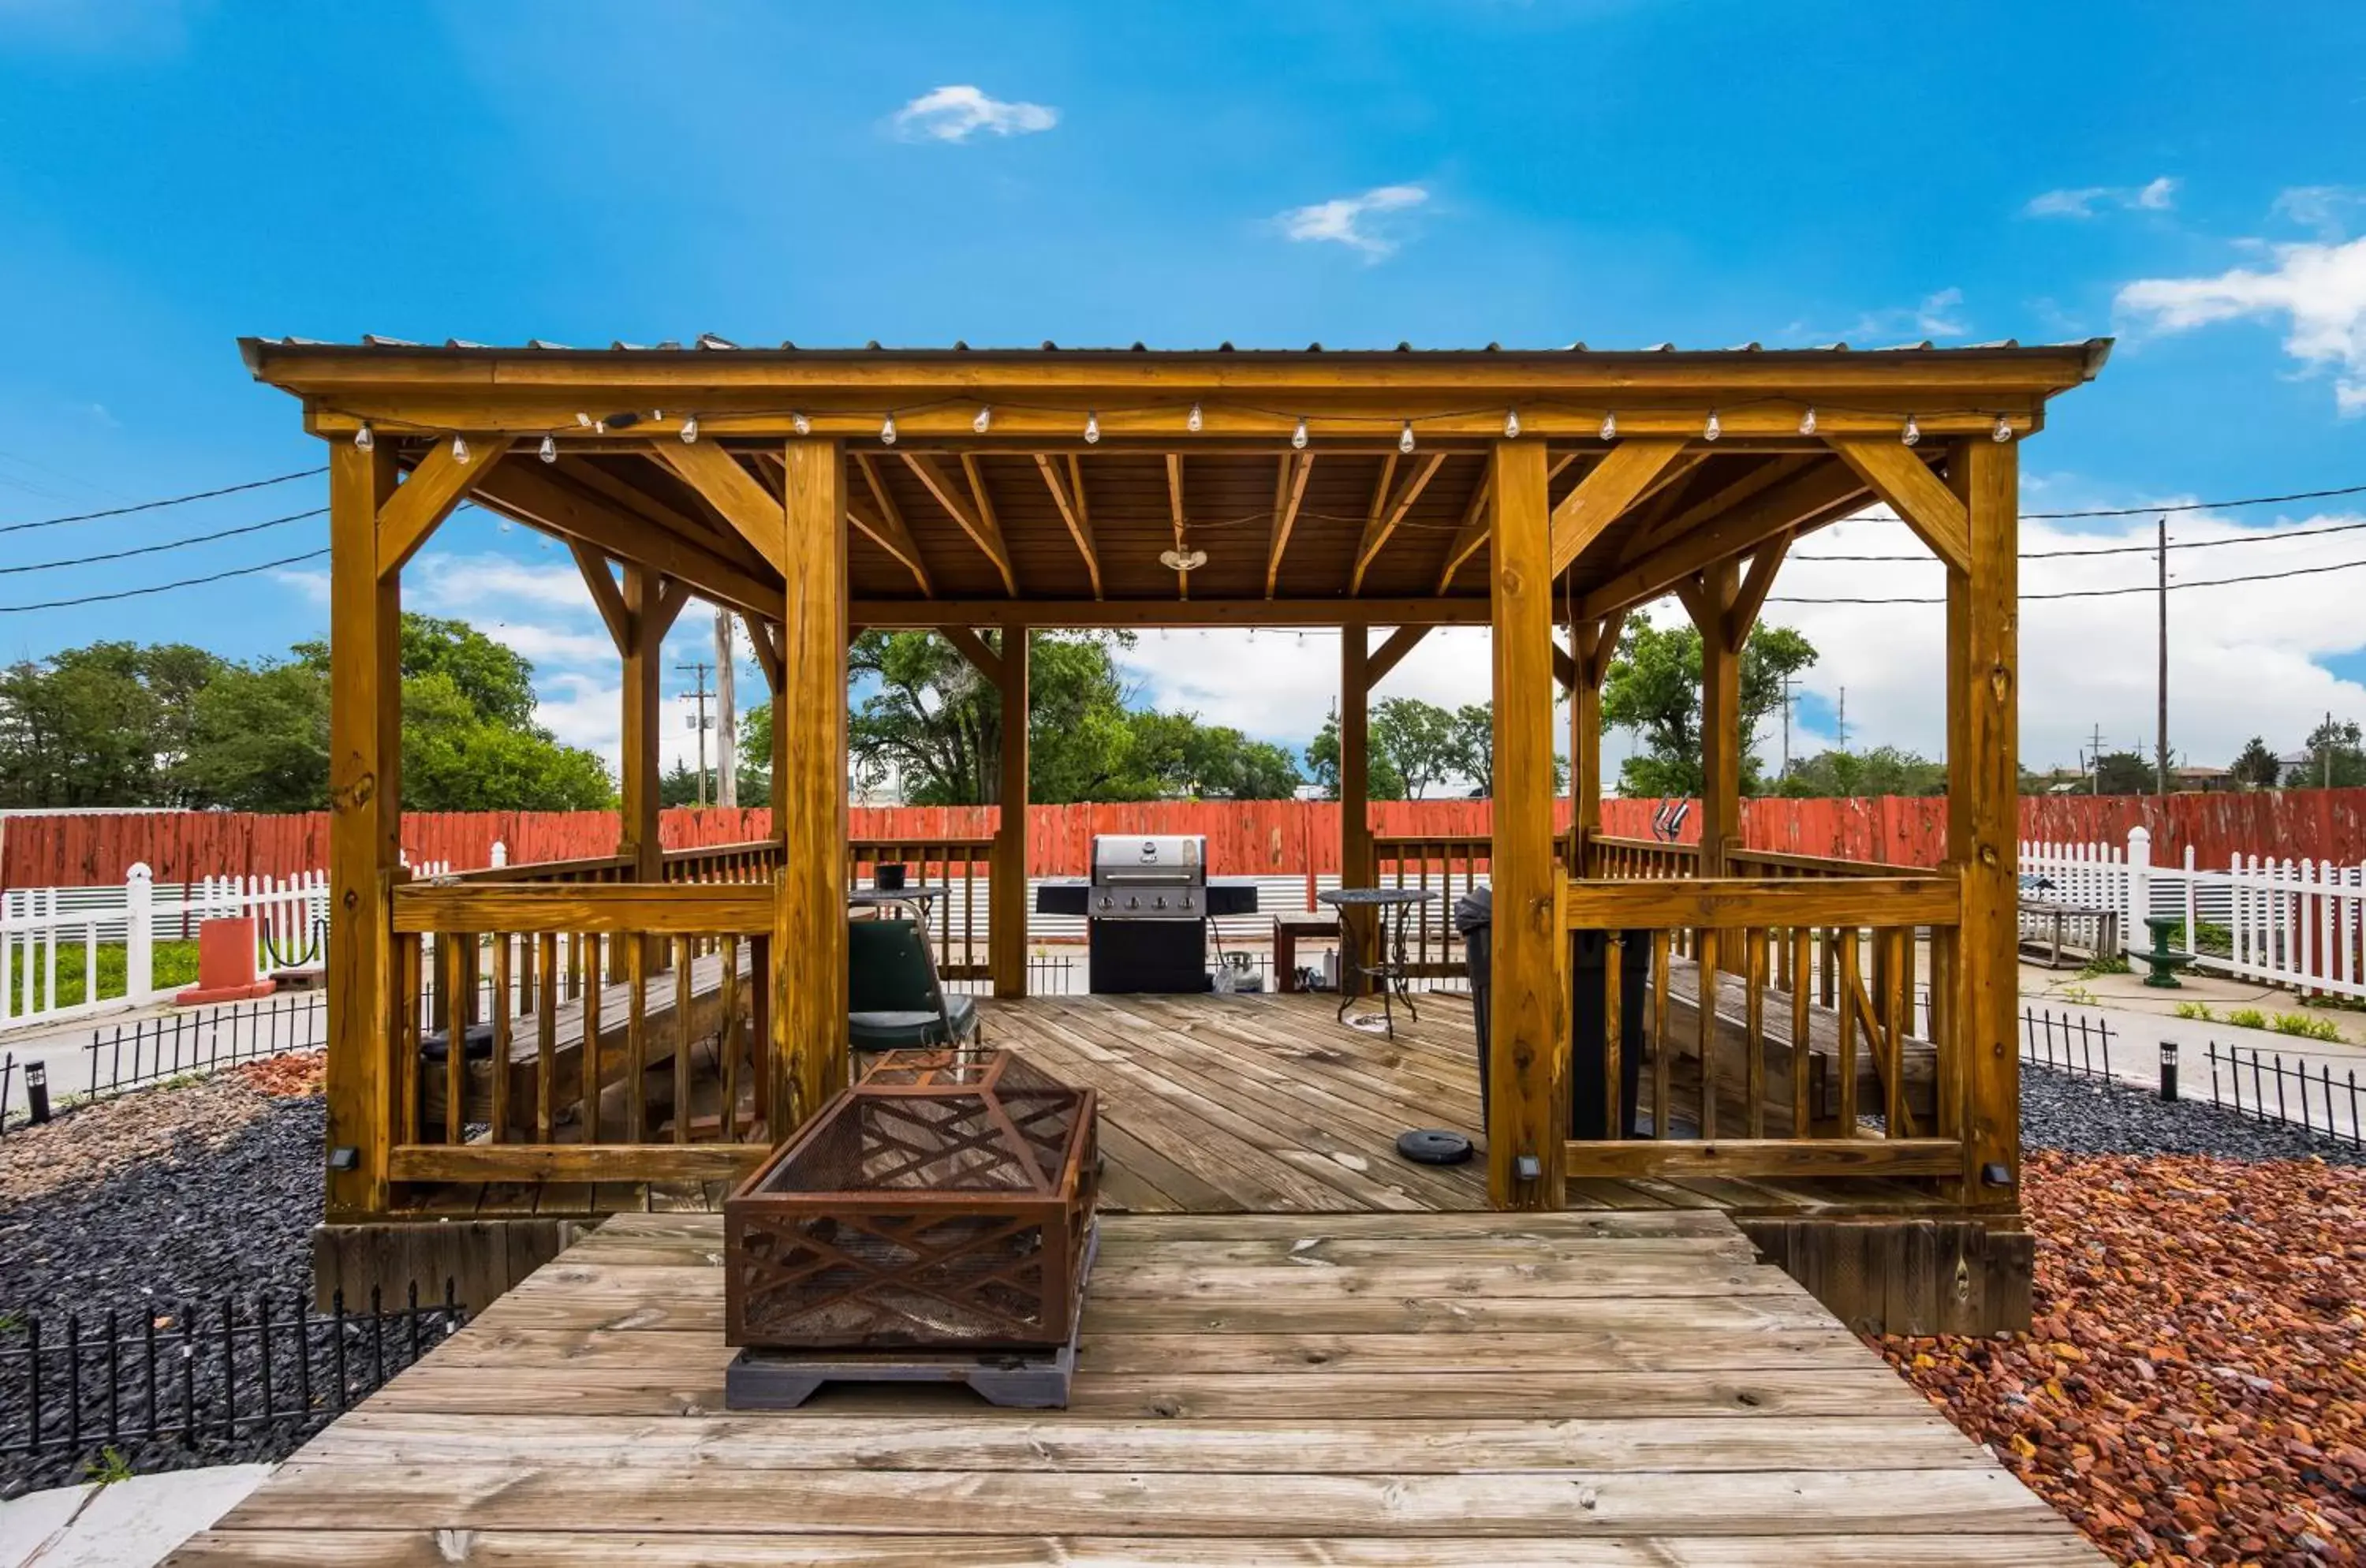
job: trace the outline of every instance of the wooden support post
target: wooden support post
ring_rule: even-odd
[[[994,845],[988,934],[993,995],[997,998],[1018,998],[1027,996],[1029,736],[1030,708],[1030,632],[1013,626],[1001,634],[998,677],[1002,723],[999,777],[1000,819]]]
[[[632,862],[632,881],[653,883],[662,880],[662,851],[659,837],[659,711],[662,626],[658,610],[661,583],[658,571],[628,561],[624,568],[623,596],[627,620],[627,638],[622,659],[621,828],[617,853]]]
[[[1494,787],[1492,856],[1493,907],[1488,1159],[1490,1201],[1498,1209],[1559,1209],[1563,1201],[1569,1059],[1565,959],[1568,939],[1560,923],[1552,826],[1552,544],[1546,452],[1541,443],[1504,441],[1493,446],[1490,468],[1491,598],[1493,615]]]
[[[850,1051],[846,849],[849,822],[847,736],[848,552],[842,454],[835,439],[793,438],[785,445],[785,601],[782,624],[782,687],[775,705],[773,809],[785,840],[772,953],[772,1137],[783,1140],[847,1081]]]
[[[1729,615],[1739,590],[1739,562],[1729,558],[1707,568],[1683,596],[1702,638],[1702,690],[1701,737],[1703,761],[1699,876],[1722,876],[1729,849],[1739,846],[1742,741],[1740,698],[1741,654],[1739,640],[1729,635]]]
[[[394,1107],[389,1048],[395,990],[388,891],[399,864],[400,604],[396,575],[379,581],[377,547],[378,508],[396,490],[397,470],[390,451],[359,449],[341,441],[330,449],[331,574],[331,888],[327,967],[327,1217],[333,1222],[385,1213],[389,1208],[388,1164]]]
[[[2017,889],[2018,772],[2017,743],[2017,444],[1975,440],[1958,444],[1950,459],[1952,480],[1967,513],[1968,565],[1961,573],[1951,569],[1948,599],[1949,671],[1963,682],[1949,705],[1949,845],[1964,880],[1961,929],[1952,966],[1956,1005],[1953,1021],[1960,1075],[1966,1204],[2008,1209],[2017,1204],[2020,1162],[2018,1051],[2014,1030],[2018,977]],[[2003,1185],[1988,1179],[1989,1168],[2001,1168]]]
[[[1580,878],[1584,874],[1585,844],[1601,832],[1601,705],[1603,690],[1610,662],[1615,657],[1626,616],[1622,611],[1598,622],[1582,623],[1572,627],[1573,680],[1571,685],[1571,784],[1572,798],[1570,875]]]
[[[1378,878],[1375,849],[1369,828],[1369,645],[1368,626],[1351,623],[1341,628],[1342,660],[1339,716],[1340,886],[1348,887],[1372,886]],[[1361,953],[1366,964],[1376,961],[1370,946],[1380,931],[1369,910],[1342,909],[1343,935],[1352,930],[1356,940],[1343,950],[1340,980],[1343,995],[1362,995],[1361,976],[1353,974],[1346,960],[1350,952]]]

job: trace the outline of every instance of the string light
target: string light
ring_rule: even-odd
[[[1309,445],[1309,435],[1307,421],[1301,416],[1296,423],[1290,443],[1293,448],[1302,450]]]
[[[1617,426],[1615,412],[1606,412],[1599,427],[1599,438],[1606,441],[1616,440],[1617,434]]]
[[[1921,436],[1919,426],[1914,416],[1910,413],[1907,418],[1901,433],[1900,439],[1905,446],[1911,446],[1916,445]]]
[[[1521,427],[1516,410],[1507,412],[1504,430],[1505,439],[1515,439],[1520,435]]]
[[[1203,427],[1203,420],[1201,405],[1196,401],[1191,407],[1186,419],[1186,427],[1189,432],[1196,434],[1201,432]]]
[[[556,463],[558,454],[558,446],[553,436],[546,433],[540,443],[537,454],[541,461],[546,464]]]
[[[792,412],[792,426],[795,434],[800,436],[808,435],[811,431],[811,422],[804,412]]]
[[[1410,421],[1404,421],[1402,425],[1398,446],[1401,454],[1411,455],[1415,449],[1415,438]]]
[[[1798,433],[1804,436],[1813,436],[1817,432],[1818,423],[1816,412],[1813,407],[1809,406],[1805,411],[1798,425]]]
[[[466,437],[456,434],[451,444],[451,453],[456,461],[465,464],[470,461],[472,456]]]
[[[897,433],[893,412],[884,416],[879,438],[883,445],[893,446],[897,439]]]
[[[576,416],[579,427],[588,429],[593,428],[595,423],[592,417],[588,412],[579,412]]]
[[[1100,428],[1098,423],[1097,412],[1089,412],[1084,431],[1084,440],[1088,444],[1097,444],[1100,438]]]
[[[1722,432],[1721,423],[1718,414],[1712,410],[1707,416],[1703,432],[1703,436],[1706,441],[1713,443],[1720,438]]]
[[[972,422],[973,432],[979,435],[986,435],[991,426],[992,421],[991,409],[981,405]]]
[[[593,420],[592,427],[595,433],[603,435],[607,433],[608,425],[604,419]]]
[[[685,444],[694,444],[698,437],[699,427],[697,418],[693,415],[684,418],[680,433],[681,440]]]
[[[359,424],[353,436],[352,443],[355,448],[366,452],[374,449],[375,442],[374,433],[370,424],[365,421]]]
[[[2000,415],[1996,419],[1991,434],[1992,441],[2000,444],[2011,442],[2013,435],[2012,428],[2007,417]]]

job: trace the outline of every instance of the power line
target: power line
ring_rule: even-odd
[[[325,547],[298,555],[194,578],[155,585],[33,604],[0,605],[0,615],[25,613],[121,600],[202,585],[245,575],[249,575],[323,557],[331,552]]]
[[[2334,525],[2282,533],[2262,533],[2222,539],[2169,542],[2166,547],[2175,550],[2265,543],[2364,530],[2366,522]],[[2055,549],[2020,552],[2020,559],[2156,553],[2157,545],[2146,544]],[[1851,555],[1792,554],[1786,559],[1855,563],[1931,561],[1936,559],[1928,553]],[[1897,522],[1894,516],[1853,518],[1847,521]]]
[[[12,575],[112,561],[198,545],[325,515],[328,509],[323,507],[206,534],[188,536],[128,549],[43,562],[0,567],[0,575]]]
[[[2263,573],[2169,584],[2169,591],[2240,584],[2316,574],[2366,566],[2366,559]],[[1888,604],[1945,604],[1945,597],[1872,596],[1837,597],[1799,597],[1774,596],[1767,603],[1818,604],[1884,605]],[[2018,594],[2019,602],[2106,597],[2160,592],[2154,584],[2128,587]]]
[[[323,466],[265,479],[107,510],[4,525],[0,525],[0,535],[126,515],[262,489],[325,473],[327,468]]]

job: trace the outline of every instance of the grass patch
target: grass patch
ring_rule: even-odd
[[[2234,1026],[2253,1029],[2264,1029],[2268,1027],[2267,1016],[2258,1008],[2243,1008],[2231,1010],[2226,1016],[2225,1021]]]
[[[99,1456],[86,1462],[84,1472],[84,1479],[103,1485],[130,1480],[134,1472],[128,1459],[116,1446],[108,1445],[102,1449]]]
[[[2124,975],[2131,972],[2130,963],[2124,954],[2099,955],[2089,962],[2079,972],[2079,979],[2090,979],[2107,975]]]
[[[2170,931],[2170,944],[2173,950],[2214,956],[2232,956],[2233,942],[2231,929],[2225,925],[2205,920],[2196,922],[2191,931],[2182,923]]]
[[[2085,1006],[2094,1006],[2098,999],[2095,994],[2083,986],[2074,984],[2065,987],[2060,994],[2064,1000],[2073,1005]]]
[[[2304,1038],[2339,1043],[2344,1037],[2339,1028],[2332,1020],[2311,1016],[2304,1012],[2280,1012],[2273,1015],[2269,1025],[2277,1032]]]
[[[2206,1002],[2196,1000],[2189,1000],[2177,1003],[2172,1012],[2176,1018],[2208,1021],[2214,1021],[2217,1016]]]
[[[123,943],[101,943],[96,948],[96,992],[90,990],[89,951],[84,944],[61,942],[56,951],[55,990],[51,994],[47,957],[38,951],[12,950],[8,979],[12,1007],[29,1012],[77,1006],[94,995],[100,999],[120,998],[127,991],[127,951]],[[158,941],[152,944],[152,984],[167,990],[195,983],[198,974],[197,943],[193,941]],[[32,988],[28,1006],[28,985]]]

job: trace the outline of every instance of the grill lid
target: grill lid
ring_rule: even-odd
[[[1096,886],[1129,885],[1200,886],[1205,882],[1205,836],[1196,835],[1096,835],[1092,846],[1092,874]]]

